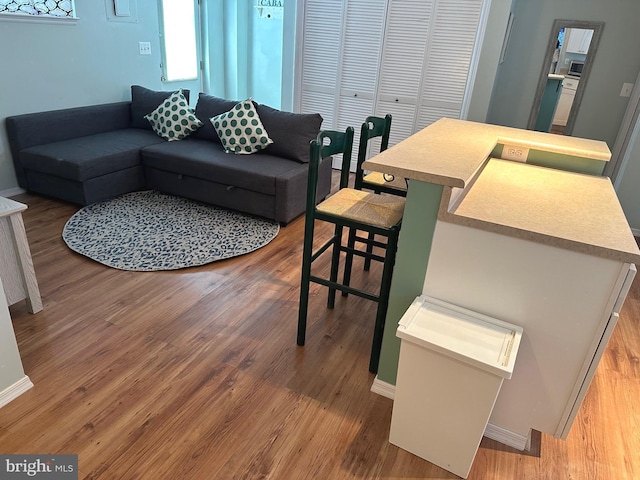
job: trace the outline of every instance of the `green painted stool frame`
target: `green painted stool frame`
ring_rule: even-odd
[[[378,368],[393,269],[397,248],[399,225],[388,228],[376,226],[317,210],[317,193],[318,171],[320,160],[333,155],[342,154],[340,189],[347,188],[353,141],[353,127],[348,127],[345,132],[331,131],[321,131],[315,140],[311,141],[307,197],[298,323],[297,344],[303,346],[305,342],[309,292],[311,281],[328,287],[329,291],[327,305],[329,309],[334,307],[336,290],[358,296],[378,303],[369,366],[369,372],[376,373]],[[380,290],[377,295],[351,287],[347,284],[338,282],[340,252],[346,252],[348,256],[356,255],[382,262],[383,268]],[[361,242],[368,245],[371,241],[367,238],[357,237],[351,246],[341,245],[344,227],[364,231],[385,237],[387,242],[374,242],[377,246],[385,248],[385,256],[376,255],[355,248],[355,241]],[[315,219],[335,224],[334,234],[329,240],[314,252],[313,243]],[[311,275],[312,262],[333,246],[329,279]],[[329,140],[329,144],[325,146],[325,139]]]
[[[361,190],[364,189],[372,190],[376,193],[386,193],[406,197],[407,191],[388,186],[381,186],[377,184],[368,182],[364,180],[364,173],[363,164],[366,159],[369,141],[374,138],[381,137],[381,143],[379,152],[385,151],[388,147],[392,118],[392,114],[388,114],[384,117],[368,116],[365,121],[361,126],[354,188]],[[347,258],[344,282],[348,284],[352,266],[352,256]],[[364,262],[364,270],[367,271],[370,269],[371,260],[367,257]],[[350,235],[349,245],[353,247],[352,236],[355,241],[355,231],[351,230]],[[367,252],[371,254],[373,250],[373,243],[370,243],[367,247]],[[374,238],[374,234],[369,234],[368,239],[373,242]],[[343,296],[347,295],[344,291]]]

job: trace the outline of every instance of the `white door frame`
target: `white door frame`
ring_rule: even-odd
[[[604,175],[609,176],[613,183],[616,190],[618,188],[629,159],[629,153],[632,149],[636,141],[637,131],[640,126],[640,72],[639,72],[619,131],[614,146],[611,159],[604,171]]]

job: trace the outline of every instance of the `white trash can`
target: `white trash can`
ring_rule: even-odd
[[[511,378],[522,334],[522,328],[430,297],[418,296],[400,320],[397,335],[401,340],[401,345],[390,433],[391,443],[447,470],[463,478],[467,477],[503,381]]]

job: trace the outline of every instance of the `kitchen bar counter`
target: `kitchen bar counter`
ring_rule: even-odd
[[[610,151],[604,142],[493,125],[443,118],[387,150],[366,161],[363,168],[410,179],[446,186],[463,188],[469,184],[479,170],[495,150],[496,145],[507,145],[606,163],[610,157]]]
[[[483,168],[476,181],[462,193],[453,209],[443,212],[442,220],[579,252],[631,263],[640,263],[640,252],[625,217],[609,178],[550,169],[505,160],[491,159]]]
[[[364,168],[410,179],[386,319],[379,371],[371,390],[393,398],[400,344],[395,334],[399,320],[416,297],[424,294],[523,327],[524,335],[513,378],[504,384],[484,435],[516,448],[526,448],[532,428],[565,439],[568,433],[611,334],[640,259],[640,253],[609,179],[601,175],[611,153],[604,142],[444,118],[365,162]]]
[[[640,262],[640,253],[609,179],[604,177],[568,172],[559,169],[541,168],[527,163],[490,159],[497,145],[528,149],[565,156],[562,168],[574,157],[582,161],[607,162],[610,155],[607,145],[603,142],[451,119],[442,119],[395,146],[365,162],[365,168],[445,187],[438,218],[451,222],[586,253],[633,263]]]

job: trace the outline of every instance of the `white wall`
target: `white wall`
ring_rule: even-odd
[[[137,2],[138,22],[116,22],[107,20],[107,0],[75,1],[79,21],[75,24],[48,24],[0,20],[0,64],[3,70],[0,79],[0,192],[18,188],[4,126],[4,118],[11,115],[62,108],[126,100],[130,100],[130,85],[138,84],[154,89],[171,89],[171,84],[165,88],[160,80],[160,49],[158,25],[158,8],[156,0],[131,0]],[[139,41],[151,42],[152,55],[140,56],[138,46]]]

